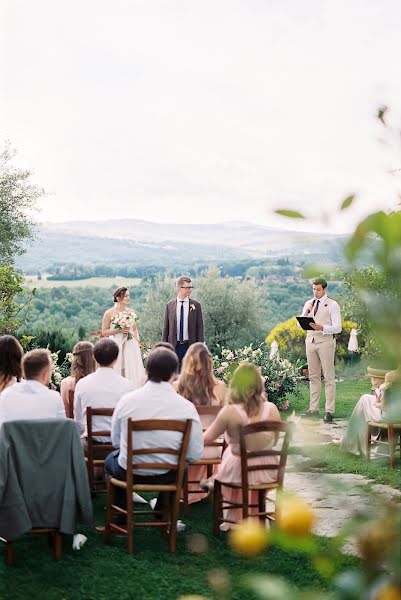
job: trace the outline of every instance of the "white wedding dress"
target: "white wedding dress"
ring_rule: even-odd
[[[119,374],[128,379],[133,383],[135,389],[141,387],[145,382],[146,377],[139,343],[135,337],[133,337],[128,341],[128,336],[122,333],[117,333],[110,337],[118,344],[120,352],[114,368]],[[115,327],[111,326],[112,330]]]

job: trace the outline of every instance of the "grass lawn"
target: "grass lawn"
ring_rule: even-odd
[[[46,536],[24,536],[15,545],[16,565],[8,568],[0,560],[0,600],[14,600],[26,598],[53,600],[132,600],[175,600],[182,594],[203,594],[207,597],[213,597],[208,581],[208,573],[215,569],[225,569],[232,579],[232,593],[229,600],[256,600],[256,596],[245,588],[244,577],[252,573],[280,575],[301,589],[313,586],[324,590],[329,586],[313,569],[308,556],[271,547],[261,558],[248,560],[235,556],[229,548],[225,534],[215,539],[211,533],[211,503],[203,502],[191,507],[186,532],[179,535],[177,552],[174,556],[167,553],[165,542],[158,531],[142,528],[135,534],[136,554],[130,557],[126,552],[126,538],[114,538],[110,546],[104,546],[102,536],[89,529],[79,529],[89,537],[87,545],[77,552],[72,550],[70,538],[65,536],[62,561],[55,562],[47,545]],[[186,541],[194,532],[208,537],[209,550],[204,554],[192,554],[186,547]],[[95,502],[97,523],[101,523],[103,518],[104,496],[99,496]],[[357,564],[354,558],[343,556],[337,568],[349,567]],[[318,542],[323,551],[327,542],[323,538],[319,538]]]

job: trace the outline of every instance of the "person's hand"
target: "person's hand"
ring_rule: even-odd
[[[314,331],[315,330],[323,331],[323,325],[315,323],[310,323],[310,325]]]
[[[125,327],[124,329],[123,327],[123,332],[124,334],[128,334],[130,331],[130,327]]]
[[[310,313],[312,311],[313,307],[313,300],[312,300],[308,302],[305,308],[305,312],[308,313]]]

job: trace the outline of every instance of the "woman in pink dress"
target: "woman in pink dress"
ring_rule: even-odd
[[[22,376],[22,363],[23,351],[22,347],[16,338],[11,335],[5,335],[0,337],[0,393],[10,386],[17,382],[19,382]]]
[[[214,479],[224,482],[241,484],[241,465],[239,441],[239,430],[241,426],[262,421],[280,422],[281,418],[277,407],[272,403],[267,401],[263,379],[258,368],[250,363],[243,363],[236,369],[230,382],[229,403],[222,409],[217,417],[204,434],[205,445],[213,441],[224,433],[227,447],[223,454],[221,463],[213,477],[200,484],[208,489],[213,489]],[[247,436],[247,444],[248,450],[254,451],[272,448],[276,442],[275,434],[267,432],[261,432]],[[277,474],[275,470],[267,470],[249,471],[248,478],[250,484],[266,483],[275,479]],[[242,502],[242,491],[222,486],[223,499],[233,502]],[[242,517],[242,509],[224,509],[224,518],[238,522]],[[248,464],[261,464],[278,464],[278,456],[251,459]],[[258,504],[257,492],[250,492],[249,503]],[[233,527],[232,523],[223,523],[220,528],[225,531]]]
[[[92,373],[96,370],[96,364],[93,352],[93,343],[86,341],[80,341],[74,346],[72,354],[71,375],[61,381],[60,393],[64,403],[67,416],[72,416],[73,407],[70,407],[69,402],[69,392],[74,391],[77,383],[80,379]]]
[[[215,379],[213,372],[213,359],[206,345],[198,341],[190,346],[184,358],[182,370],[178,380],[173,385],[178,393],[196,405],[223,405],[225,400],[226,392],[226,384],[222,381]],[[189,466],[188,477],[190,481],[199,481],[207,476],[206,466]],[[221,449],[217,447],[206,448],[202,458],[219,458],[221,454]],[[189,493],[188,500],[189,504],[197,502],[205,498],[205,493],[197,492]],[[203,429],[206,429],[214,419],[214,416],[202,415],[200,417]],[[189,484],[189,491],[200,488],[195,484]]]

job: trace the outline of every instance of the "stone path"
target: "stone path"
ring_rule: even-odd
[[[385,498],[401,501],[401,492],[387,485],[375,484],[363,476],[350,473],[334,474],[323,473],[318,471],[306,471],[302,465],[310,459],[299,455],[290,455],[284,485],[286,490],[294,492],[313,506],[317,518],[314,530],[316,534],[330,537],[336,535],[341,528],[357,510],[368,510],[372,503],[372,497],[366,493],[366,485],[369,484],[369,489]],[[341,437],[347,425],[347,420],[338,420],[332,424],[295,419],[295,433],[293,445],[298,446],[304,446],[323,445],[332,443],[333,439]],[[343,548],[347,552],[356,553],[355,547],[351,541]]]

